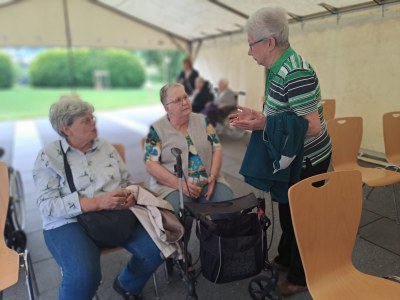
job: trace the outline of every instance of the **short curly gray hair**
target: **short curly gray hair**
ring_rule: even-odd
[[[59,100],[51,105],[49,112],[49,119],[52,126],[55,131],[61,136],[65,138],[66,136],[62,130],[62,126],[71,126],[73,122],[75,117],[82,116],[86,114],[92,114],[94,111],[94,107],[90,103],[83,101],[76,95],[71,95],[67,96],[61,96]]]
[[[245,26],[245,29],[248,34],[252,34],[257,41],[264,38],[274,37],[278,47],[285,47],[289,46],[289,25],[286,12],[283,8],[277,7],[265,7],[259,9],[250,16]]]

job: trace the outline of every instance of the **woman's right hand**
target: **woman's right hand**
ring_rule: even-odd
[[[197,186],[197,185],[190,182],[185,182],[187,183],[183,183],[183,192],[186,196],[190,197],[197,198],[200,196],[201,191],[201,187]]]
[[[126,209],[129,207],[134,206],[135,198],[134,200],[133,194],[130,190],[124,189],[120,189],[110,192],[106,193],[96,197],[96,199],[98,206],[99,210],[110,209]]]

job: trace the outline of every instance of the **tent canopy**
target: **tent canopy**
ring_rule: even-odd
[[[247,18],[252,13],[259,8],[265,6],[281,6],[287,10],[290,22],[301,22],[334,14],[340,14],[373,6],[382,6],[399,1],[389,0],[384,1],[346,0],[332,0],[322,3],[318,0],[301,0],[295,1],[273,0],[255,0],[251,1],[233,0],[126,0],[0,0],[0,47],[17,47],[21,46],[40,47],[66,46],[83,47],[117,47],[141,49],[178,49],[191,52],[195,42],[242,32]]]

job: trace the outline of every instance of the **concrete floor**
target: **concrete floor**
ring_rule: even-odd
[[[40,294],[37,299],[57,299],[61,276],[59,268],[47,249],[43,239],[40,216],[35,204],[35,191],[31,174],[33,163],[40,148],[58,137],[51,127],[47,119],[37,119],[17,122],[0,122],[0,145],[7,150],[3,160],[12,165],[21,172],[24,184],[26,201],[26,224],[25,229],[28,239],[28,249],[31,254]],[[354,263],[361,271],[378,276],[393,274],[400,275],[400,226],[395,223],[394,212],[390,189],[381,188],[375,190],[364,204],[362,218],[353,254]],[[99,135],[113,143],[121,143],[125,145],[128,169],[137,181],[146,181],[147,177],[144,166],[140,140],[147,132],[149,124],[164,114],[161,105],[134,109],[129,109],[97,114]],[[224,151],[222,171],[233,189],[236,197],[257,191],[243,182],[242,178],[238,173],[247,142],[247,137],[234,141],[222,136]],[[248,292],[248,283],[251,278],[226,284],[212,284],[200,275],[196,288],[199,299],[215,300],[230,299],[251,299]],[[102,256],[103,282],[98,291],[99,299],[121,299],[112,289],[112,281],[129,259],[129,254],[124,250]],[[185,285],[176,273],[166,280],[162,266],[157,272],[159,294],[162,299],[169,299],[173,300],[186,298]],[[270,202],[269,195],[265,194],[267,214],[275,223],[268,229],[269,257],[273,258],[277,252],[276,248],[280,234],[280,229],[276,206]],[[4,291],[3,299],[8,300],[28,299],[22,272],[18,283]],[[144,290],[145,299],[155,299],[153,284],[150,279]],[[189,247],[195,258],[199,248],[197,239],[192,238]],[[289,298],[299,300],[311,298],[307,291]],[[285,278],[285,273],[280,273],[280,279]],[[396,190],[398,195],[399,186]]]

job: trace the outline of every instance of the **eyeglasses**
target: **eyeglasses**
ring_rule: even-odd
[[[263,38],[254,42],[248,44],[251,51],[254,49],[252,47],[257,44],[261,42],[265,41],[269,39],[269,37],[265,38]]]
[[[166,106],[170,104],[178,104],[182,105],[182,104],[184,100],[188,101],[189,99],[189,98],[186,94],[185,96],[176,98],[175,100],[170,101],[165,104]]]
[[[96,122],[96,117],[91,114],[90,115],[84,116],[80,118],[79,123],[83,125],[90,125],[95,122]]]

